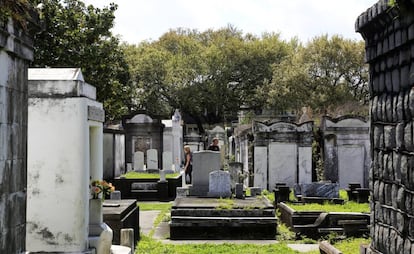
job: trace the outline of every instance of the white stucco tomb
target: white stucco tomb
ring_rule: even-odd
[[[27,206],[26,246],[27,252],[52,253],[90,253],[94,248],[97,253],[109,253],[112,239],[112,230],[102,221],[102,207],[100,199],[91,199],[90,188],[91,180],[101,180],[103,175],[103,129],[104,113],[102,104],[96,101],[95,87],[85,83],[80,69],[29,69],[28,144]]]

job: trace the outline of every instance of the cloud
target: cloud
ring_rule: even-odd
[[[354,23],[359,15],[374,4],[378,0],[349,0],[345,1],[331,0],[219,0],[153,0],[149,1],[141,0],[117,0],[118,8],[116,12],[116,23],[113,32],[121,35],[122,39],[130,43],[138,43],[143,40],[155,40],[170,29],[181,27],[203,31],[210,28],[217,29],[231,24],[246,33],[252,33],[259,36],[264,32],[272,32],[281,33],[282,38],[287,39],[297,36],[301,41],[305,42],[314,37],[324,34],[332,35],[338,34],[351,39],[361,39],[361,36],[354,31]],[[107,6],[111,0],[85,0],[84,2],[99,7]]]

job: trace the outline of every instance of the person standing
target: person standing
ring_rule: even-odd
[[[214,137],[211,144],[209,145],[208,150],[215,151],[220,151],[219,144],[218,146],[219,140],[217,137]]]
[[[185,180],[187,184],[191,184],[192,180],[192,155],[191,151],[190,146],[186,145],[184,148],[185,159],[184,164]]]

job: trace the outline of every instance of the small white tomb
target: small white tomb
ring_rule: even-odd
[[[27,206],[26,246],[27,252],[56,253],[90,253],[94,248],[97,253],[109,253],[112,239],[112,230],[102,221],[102,207],[100,199],[91,199],[90,184],[92,180],[101,180],[103,175],[103,131],[104,111],[101,103],[96,101],[95,87],[85,83],[80,69],[52,68],[48,69],[29,69],[28,145]]]

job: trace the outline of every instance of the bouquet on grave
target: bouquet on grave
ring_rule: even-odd
[[[111,184],[113,183],[109,183],[103,180],[93,180],[91,183],[91,194],[93,199],[98,199],[101,195],[102,200],[104,200],[106,195],[108,195],[114,191],[115,191],[115,187]]]

